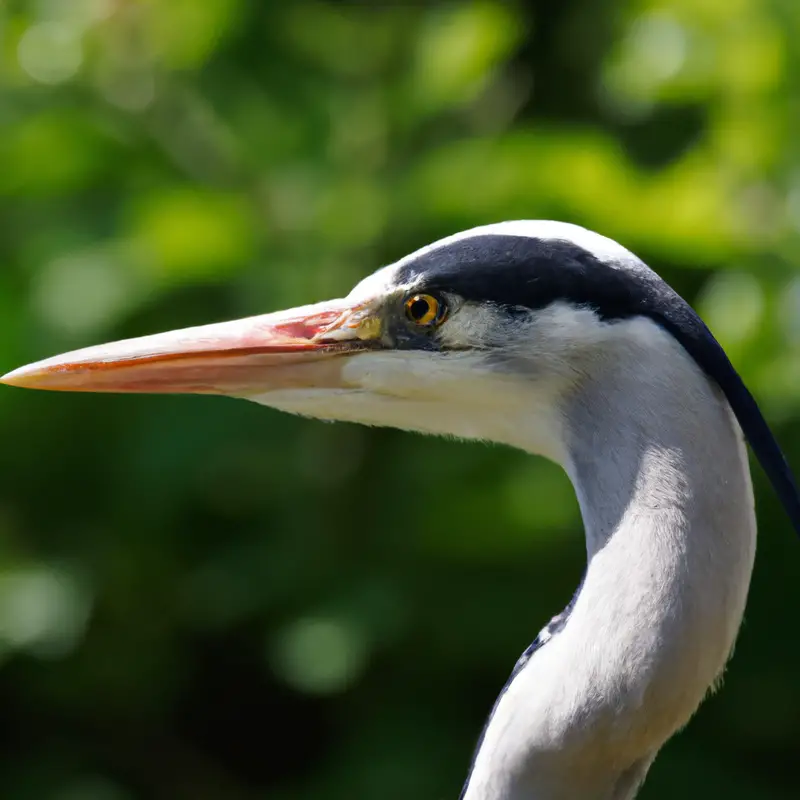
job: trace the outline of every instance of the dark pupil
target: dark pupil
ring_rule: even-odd
[[[421,320],[430,311],[430,305],[428,301],[424,299],[415,299],[410,306],[410,311],[411,315],[414,320]]]

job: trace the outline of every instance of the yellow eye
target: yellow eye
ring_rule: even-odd
[[[407,318],[416,325],[423,326],[430,326],[437,325],[444,321],[446,314],[446,307],[444,302],[429,294],[418,294],[408,298],[405,303],[405,313]]]

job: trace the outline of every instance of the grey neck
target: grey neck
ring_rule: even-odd
[[[574,483],[585,523],[588,561],[586,576],[567,623],[518,671],[497,703],[477,753],[464,800],[629,800],[635,795],[657,751],[676,730],[686,723],[724,668],[743,616],[755,550],[755,523],[751,483],[741,434],[723,397],[676,343],[668,358],[657,360],[652,352],[629,352],[613,360],[597,361],[563,403],[568,474]]]

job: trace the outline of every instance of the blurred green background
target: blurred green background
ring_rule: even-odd
[[[55,353],[105,340],[258,313],[341,295],[367,273],[436,238],[478,224],[510,218],[559,218],[589,226],[632,247],[699,308],[758,398],[796,470],[800,465],[800,8],[796,0],[486,0],[428,3],[209,0],[4,0],[0,10],[0,372]],[[509,450],[296,419],[245,403],[221,399],[51,395],[0,390],[0,797],[23,800],[128,800],[132,798],[386,800],[456,798],[484,718],[519,653],[570,597],[583,569],[583,537],[571,486],[556,467]],[[748,614],[724,687],[659,757],[641,797],[797,798],[800,794],[800,549],[760,470],[754,470],[762,537]]]

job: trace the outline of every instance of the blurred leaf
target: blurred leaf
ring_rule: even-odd
[[[82,115],[73,110],[53,108],[21,119],[7,129],[0,143],[0,157],[3,167],[0,177],[0,195],[44,196],[69,193],[92,182],[108,166],[116,145],[94,122],[90,115]]]
[[[409,78],[423,106],[437,110],[460,105],[474,99],[496,67],[509,57],[525,32],[522,22],[512,6],[489,0],[473,0],[466,3],[446,5],[429,11],[418,35],[414,62]]]
[[[157,57],[163,65],[169,68],[185,69],[199,66],[210,57],[228,32],[236,26],[241,16],[241,0],[203,0],[202,4],[189,0],[171,0],[165,3],[154,0],[144,0],[143,5],[146,16],[150,42]]]
[[[246,201],[239,196],[209,192],[194,188],[177,188],[138,198],[132,207],[128,232],[130,236],[151,258],[144,266],[153,275],[166,282],[181,282],[201,278],[214,278],[236,269],[253,256],[256,238],[254,228]]]

